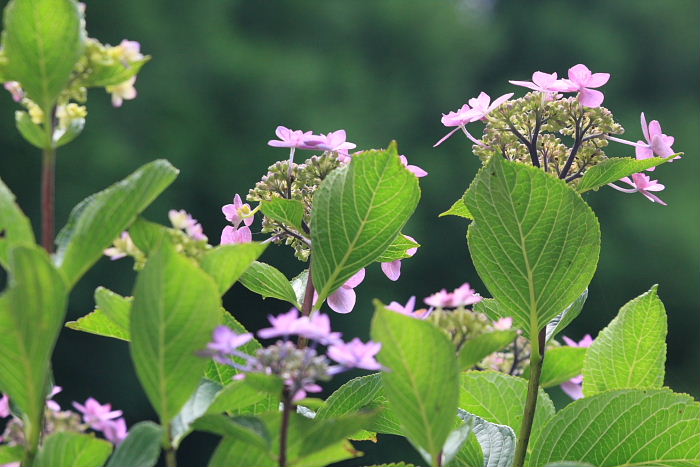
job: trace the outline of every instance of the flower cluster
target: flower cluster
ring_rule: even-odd
[[[252,233],[249,226],[254,222],[254,216],[255,212],[251,210],[249,205],[243,203],[239,195],[235,194],[232,204],[228,204],[222,207],[222,211],[227,221],[231,223],[231,226],[226,226],[223,230],[221,236],[220,244],[229,244],[248,243],[252,241]]]
[[[364,343],[356,338],[347,343],[342,340],[340,333],[331,331],[329,316],[318,312],[302,317],[295,307],[288,312],[277,316],[269,316],[270,327],[259,330],[257,334],[261,339],[282,338],[269,346],[258,350],[254,356],[238,350],[254,338],[251,333],[241,334],[237,333],[226,326],[220,326],[213,332],[213,339],[202,353],[220,363],[229,365],[242,372],[234,377],[238,379],[245,377],[245,373],[261,373],[279,376],[284,383],[285,389],[293,401],[301,400],[309,393],[319,392],[323,389],[317,383],[330,380],[333,375],[354,368],[370,370],[378,370],[382,368],[375,358],[382,344],[371,342]],[[327,347],[326,353],[319,353],[318,345]],[[301,339],[297,344],[289,339],[294,336]],[[302,345],[302,340],[312,341],[310,346]]]
[[[48,436],[53,433],[65,431],[83,433],[90,429],[102,433],[105,438],[113,444],[118,445],[127,437],[128,433],[126,422],[120,410],[112,410],[110,404],[101,404],[93,398],[88,398],[84,405],[73,401],[73,407],[78,411],[63,410],[57,402],[51,399],[57,394],[61,392],[62,388],[58,386],[54,386],[47,399],[44,420],[43,437]],[[24,432],[24,423],[21,417],[15,416],[11,411],[9,398],[6,394],[0,398],[0,418],[12,417],[7,424],[0,440],[10,446],[24,446],[26,442]]]
[[[667,158],[675,154],[672,148],[674,138],[663,133],[657,120],[648,124],[643,113],[641,119],[644,141],[631,142],[614,136],[624,132],[609,110],[603,107],[604,95],[599,89],[610,80],[610,73],[594,73],[582,63],[569,68],[567,78],[558,79],[557,73],[534,72],[531,81],[510,81],[510,83],[533,90],[519,99],[512,99],[513,93],[503,95],[491,102],[491,98],[483,92],[458,109],[442,116],[442,125],[455,128],[435,144],[435,147],[460,130],[473,142],[473,152],[485,162],[495,156],[534,165],[575,185],[591,167],[607,159],[605,150],[610,141],[635,146],[635,157],[640,160],[655,156]],[[623,188],[610,183],[611,188],[627,193],[639,192],[653,202],[666,204],[652,192],[662,191],[665,187],[645,174],[639,173],[621,180],[632,188]],[[475,138],[467,129],[467,125],[477,121],[486,122],[482,139]],[[576,97],[564,97],[565,93],[576,93]]]

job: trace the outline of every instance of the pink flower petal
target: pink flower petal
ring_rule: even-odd
[[[586,87],[591,88],[596,88],[602,86],[608,82],[610,77],[610,73],[593,73],[586,83]]]
[[[364,280],[365,276],[365,269],[363,268],[360,270],[348,279],[343,286],[343,287],[354,288],[356,287]]]
[[[604,94],[601,92],[596,90],[584,88],[580,92],[580,100],[581,104],[587,107],[593,108],[597,108],[603,103],[604,99]]]
[[[401,260],[396,260],[392,262],[387,262],[381,263],[381,268],[385,275],[392,281],[396,281],[400,278],[401,270]]]
[[[344,314],[350,313],[354,307],[356,302],[356,292],[351,288],[347,288],[343,286],[334,293],[328,297],[327,302],[330,308],[337,313]]]

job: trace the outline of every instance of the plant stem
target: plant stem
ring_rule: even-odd
[[[292,405],[291,396],[286,388],[283,392],[283,400],[282,421],[280,430],[279,463],[279,467],[287,467],[287,450],[288,438],[289,424],[293,403]]]
[[[55,168],[56,150],[53,148],[47,148],[43,149],[42,168],[41,196],[42,214],[42,245],[49,253],[53,253],[54,247],[55,217],[54,218],[55,206]]]
[[[520,433],[517,444],[514,460],[514,467],[524,467],[524,464],[534,419],[539,389],[539,385],[544,357],[546,328],[540,331],[537,342],[532,341],[532,350],[530,358],[530,376],[527,396]]]
[[[302,305],[302,316],[309,316],[311,313],[313,305],[313,300],[315,293],[312,276],[311,262],[311,258],[309,256],[309,265],[307,281],[305,290],[304,299]],[[300,336],[298,339],[298,344],[299,348],[304,348],[308,345],[308,340],[304,337]]]
[[[166,466],[169,467],[176,467],[177,465],[176,454],[176,450],[172,447],[170,447],[165,450],[165,458]]]
[[[40,441],[41,431],[41,424],[37,425],[36,423],[28,423],[25,421],[28,425],[27,438],[27,449],[25,450],[21,465],[24,467],[30,467],[33,465],[35,457],[38,451],[38,446]]]

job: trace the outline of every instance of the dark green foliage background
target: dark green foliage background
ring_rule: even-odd
[[[640,139],[639,112],[660,121],[665,132],[676,137],[674,148],[687,156],[652,173],[668,188],[660,195],[670,206],[653,205],[640,195],[626,195],[607,188],[585,196],[600,217],[603,243],[601,259],[584,311],[564,334],[575,338],[596,333],[615,316],[619,307],[657,282],[669,314],[667,385],[698,397],[699,259],[698,65],[699,11],[697,1],[643,2],[635,0],[578,2],[495,0],[431,1],[382,0],[362,1],[122,0],[118,2],[87,1],[89,35],[116,45],[124,37],[142,42],[144,52],[154,56],[136,81],[140,98],[114,110],[103,91],[90,92],[88,126],[76,142],[59,151],[57,220],[62,226],[72,205],[158,156],[167,158],[182,171],[178,180],[147,213],[150,219],[166,222],[169,208],[185,208],[198,218],[215,244],[225,221],[219,210],[237,192],[245,194],[271,163],[287,156],[286,151],[266,146],[278,124],[325,133],[343,127],[359,148],[385,147],[394,138],[408,159],[431,173],[422,180],[423,199],[405,232],[423,244],[415,258],[405,262],[401,281],[392,284],[373,266],[365,283],[358,288],[358,304],[352,315],[333,315],[334,324],[350,336],[368,337],[372,298],[405,302],[412,294],[422,298],[443,287],[454,288],[466,280],[486,294],[475,273],[465,245],[466,222],[456,218],[436,218],[460,196],[480,165],[466,140],[458,135],[434,150],[431,146],[447,131],[440,123],[441,112],[456,109],[483,89],[492,96],[515,90],[506,80],[526,80],[535,70],[564,72],[577,62],[610,74],[605,103],[628,130],[628,139]],[[64,329],[54,361],[57,383],[66,388],[58,401],[83,400],[90,395],[125,410],[129,424],[154,415],[136,379],[125,344]],[[3,92],[0,125],[0,174],[38,227],[40,155],[15,132],[11,97]],[[128,261],[112,263],[104,259],[81,282],[72,295],[68,315],[71,320],[93,309],[92,293],[99,284],[129,295],[135,280]],[[270,299],[263,302],[238,284],[224,299],[228,308],[249,328],[263,324],[266,314],[286,311],[287,305]],[[292,276],[302,269],[287,248],[271,247],[263,257]],[[202,464],[194,449],[204,449],[212,439],[196,436],[184,442],[181,460],[188,465]],[[615,144],[611,155],[633,155],[631,148]],[[403,453],[386,452],[376,459],[395,460]]]

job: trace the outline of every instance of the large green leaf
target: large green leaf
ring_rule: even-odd
[[[151,256],[143,270],[139,273],[135,287],[131,319],[131,354],[138,377],[150,401],[166,427],[196,390],[209,362],[196,354],[210,341],[213,330],[221,321],[221,302],[218,289],[212,278],[198,267],[192,260],[177,253],[166,242]]]
[[[378,304],[372,321],[371,334],[373,340],[383,344],[378,360],[389,370],[382,372],[385,394],[392,406],[398,408],[394,413],[401,425],[404,435],[416,446],[427,452],[436,464],[448,436],[455,425],[459,388],[458,369],[454,346],[447,336],[430,322],[415,319],[389,310]]]
[[[4,18],[3,47],[8,61],[5,70],[7,79],[19,81],[29,97],[42,107],[45,112],[49,112],[58,96],[68,83],[75,65],[83,53],[85,40],[77,2],[72,0],[12,0],[5,9]]]
[[[311,226],[312,242],[312,275],[319,297],[317,306],[362,268],[376,260],[392,243],[415,209],[420,197],[418,179],[402,165],[397,153],[396,145],[392,144],[386,151],[369,150],[353,156],[351,163],[332,172],[323,182],[314,195]]]
[[[520,430],[527,392],[528,381],[524,379],[492,371],[470,371],[463,374],[461,380],[459,407],[490,422],[511,427],[518,436]],[[554,416],[555,411],[552,402],[544,391],[539,391],[533,426],[533,436],[536,436],[549,419]]]
[[[98,287],[95,292],[96,307],[94,311],[82,317],[75,321],[70,321],[66,323],[66,327],[76,330],[103,336],[115,338],[127,341],[130,341],[129,326],[131,307],[131,297],[123,297],[103,287]]]
[[[664,379],[666,354],[666,345],[665,340],[667,332],[666,312],[663,304],[657,294],[657,286],[653,286],[649,291],[632,300],[622,307],[617,315],[606,328],[602,330],[587,352],[583,367],[584,381],[584,394],[588,396],[611,389],[642,388],[661,387]]]
[[[553,348],[547,351],[543,364],[542,372],[540,380],[540,385],[545,388],[559,385],[581,374],[584,360],[587,349],[582,347],[570,347],[566,346],[562,347]]]
[[[537,168],[495,157],[478,174],[466,194],[466,203],[474,218],[468,230],[469,248],[477,271],[503,312],[513,317],[518,327],[531,336],[537,333],[579,297],[586,288],[594,273],[600,248],[600,233],[598,223],[592,211],[575,191],[563,181]]]
[[[226,437],[231,437],[244,442],[254,448],[265,452],[269,452],[271,447],[271,438],[267,428],[263,421],[253,416],[237,416],[231,417],[221,414],[210,414],[199,418],[194,424],[194,428],[199,431],[204,431],[220,435]]]
[[[547,425],[535,442],[529,465],[539,466],[558,461],[570,461],[587,462],[599,467],[628,466],[696,466],[700,464],[700,405],[687,395],[677,394],[665,389],[610,391],[576,401],[561,410]]]
[[[221,294],[225,293],[245,272],[265,250],[268,244],[254,242],[241,244],[225,245],[219,246],[208,251],[202,256],[200,263],[202,268],[213,277],[217,284]]]
[[[66,312],[67,292],[63,278],[55,268],[46,252],[38,246],[17,246],[9,251],[9,285],[0,298],[0,382],[0,386],[13,400],[27,416],[30,422],[34,424],[38,423],[43,413],[45,401],[45,391],[52,353]]]
[[[17,466],[21,460],[24,454],[24,447],[20,445],[11,446],[7,444],[3,444],[5,445],[0,445],[0,465],[13,465],[14,462]]]
[[[33,245],[35,241],[34,235],[31,224],[27,218],[15,202],[15,196],[4,183],[0,178],[0,231],[3,235],[0,235],[0,265],[8,267],[8,250],[14,246],[20,244],[28,244]]]
[[[37,467],[102,467],[112,452],[112,444],[107,441],[99,439],[92,435],[70,432],[56,432],[48,437],[39,451],[33,465]]]
[[[171,436],[173,446],[177,448],[182,440],[191,432],[193,422],[206,413],[215,399],[218,393],[222,388],[220,384],[206,379],[203,379],[195,392],[186,403],[176,417],[172,420]]]
[[[469,369],[486,357],[494,352],[498,351],[505,347],[514,341],[518,333],[513,330],[497,330],[491,332],[479,335],[467,341],[460,350],[458,357],[460,370],[465,370]]]
[[[264,298],[271,297],[288,302],[297,307],[301,306],[297,301],[297,297],[295,292],[286,276],[280,271],[274,267],[265,263],[255,261],[250,266],[240,277],[240,281],[245,287],[254,292],[259,294]]]
[[[577,190],[580,194],[590,190],[596,190],[603,186],[617,181],[622,178],[641,172],[649,168],[657,166],[666,162],[676,157],[676,154],[668,158],[655,157],[641,160],[627,157],[616,157],[608,159],[590,168],[585,174],[577,186]]]
[[[478,441],[482,449],[484,459],[483,464],[486,467],[511,467],[515,453],[516,441],[515,431],[510,427],[506,425],[501,425],[487,421],[482,418],[468,412],[460,409],[459,416],[464,420],[473,423],[472,430]]]
[[[138,423],[130,428],[128,437],[116,448],[114,454],[110,457],[107,467],[153,467],[157,462],[161,451],[162,435],[162,428],[155,423],[146,421]]]
[[[207,413],[218,413],[242,410],[254,405],[263,400],[267,394],[274,394],[278,399],[282,389],[282,381],[277,376],[251,373],[242,380],[237,380],[230,382],[219,391],[217,392],[213,401],[207,410]]]
[[[177,176],[178,170],[165,160],[157,160],[142,167],[128,177],[104,190],[88,197],[74,208],[65,227],[61,230],[56,240],[57,246],[56,261],[67,280],[68,285],[72,287],[85,272],[102,256],[103,252],[136,218]]]

